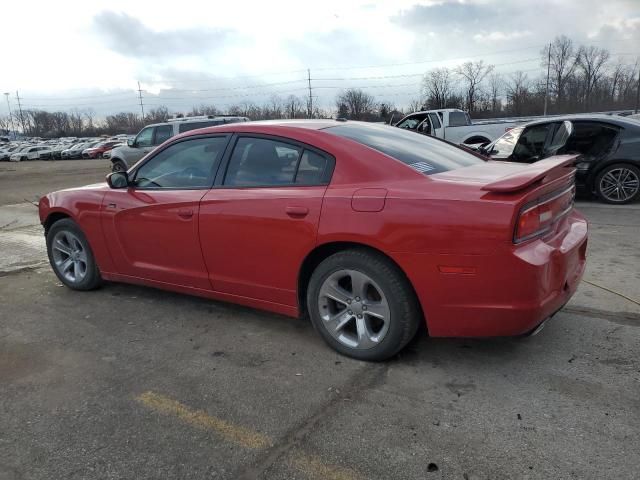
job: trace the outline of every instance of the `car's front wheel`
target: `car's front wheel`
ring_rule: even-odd
[[[422,317],[419,305],[410,283],[394,263],[382,255],[365,250],[355,249],[337,253],[328,257],[316,268],[311,277],[307,294],[307,306],[312,323],[327,343],[340,353],[360,360],[379,361],[387,359],[398,353],[415,335]]]
[[[122,160],[114,160],[112,163],[112,172],[123,172],[127,170],[126,166]]]
[[[100,273],[89,244],[83,232],[73,220],[67,218],[57,221],[49,228],[46,238],[47,249],[49,260],[54,272],[61,282],[70,288],[77,290],[90,290],[99,286],[101,282]]]
[[[597,194],[602,201],[613,204],[624,204],[632,202],[640,198],[640,169],[631,164],[614,164],[605,168],[598,174],[595,184]]]

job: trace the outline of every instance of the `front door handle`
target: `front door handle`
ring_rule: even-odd
[[[193,210],[189,209],[180,209],[178,212],[178,216],[184,219],[188,219],[192,218],[194,213]]]
[[[297,218],[304,217],[309,213],[309,209],[307,207],[299,206],[288,206],[285,210],[287,214],[291,217],[295,217]]]

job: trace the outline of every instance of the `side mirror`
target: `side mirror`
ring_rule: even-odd
[[[130,147],[134,148],[135,146],[135,139],[127,139],[127,145]]]
[[[114,172],[107,175],[106,180],[110,188],[114,189],[118,189],[127,188],[129,185],[129,180],[127,172]]]

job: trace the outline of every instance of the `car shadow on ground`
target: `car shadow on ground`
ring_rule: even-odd
[[[222,319],[224,323],[216,326],[225,329],[227,321],[242,322],[244,328],[266,330],[266,334],[282,334],[290,338],[283,338],[283,342],[296,341],[296,337],[303,343],[314,342],[322,345],[322,340],[307,317],[293,318],[240,305],[141,286],[106,282],[100,289],[90,293],[112,297],[117,297],[120,303],[153,304],[162,311],[169,307],[186,313],[180,320],[180,328],[200,327],[203,321],[218,322]],[[521,361],[521,351],[528,339],[521,337],[487,338],[432,338],[428,336],[426,327],[422,324],[416,335],[401,352],[388,361],[393,364],[401,364],[412,365],[437,363],[441,360],[463,357],[476,361],[481,357],[483,361],[490,363],[497,362]],[[143,317],[137,316],[136,322],[156,322],[158,317],[153,316]],[[327,353],[335,353],[327,347]],[[71,295],[77,294],[69,291]]]

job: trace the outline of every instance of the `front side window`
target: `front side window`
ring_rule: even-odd
[[[293,184],[300,155],[302,149],[290,144],[268,139],[261,138],[241,137],[237,142],[231,156],[223,185],[234,186],[269,186]]]
[[[447,171],[472,165],[485,163],[482,159],[456,146],[429,136],[420,135],[400,129],[383,125],[347,123],[339,126],[329,127],[323,130],[338,136],[347,138],[379,151],[404,163],[418,171],[428,175]]]
[[[402,121],[395,126],[403,129],[415,130],[420,123],[427,117],[423,114],[421,115],[415,115],[408,118]]]
[[[153,138],[153,133],[154,127],[147,127],[140,132],[136,138],[136,147],[148,147],[152,146]]]
[[[168,188],[177,189],[210,188],[215,172],[215,168],[223,155],[227,140],[225,136],[187,140],[173,144],[163,150],[142,165],[136,172],[134,182],[137,188],[148,189]]]
[[[154,145],[160,145],[173,136],[173,125],[161,125],[156,127],[155,128],[155,134]]]

